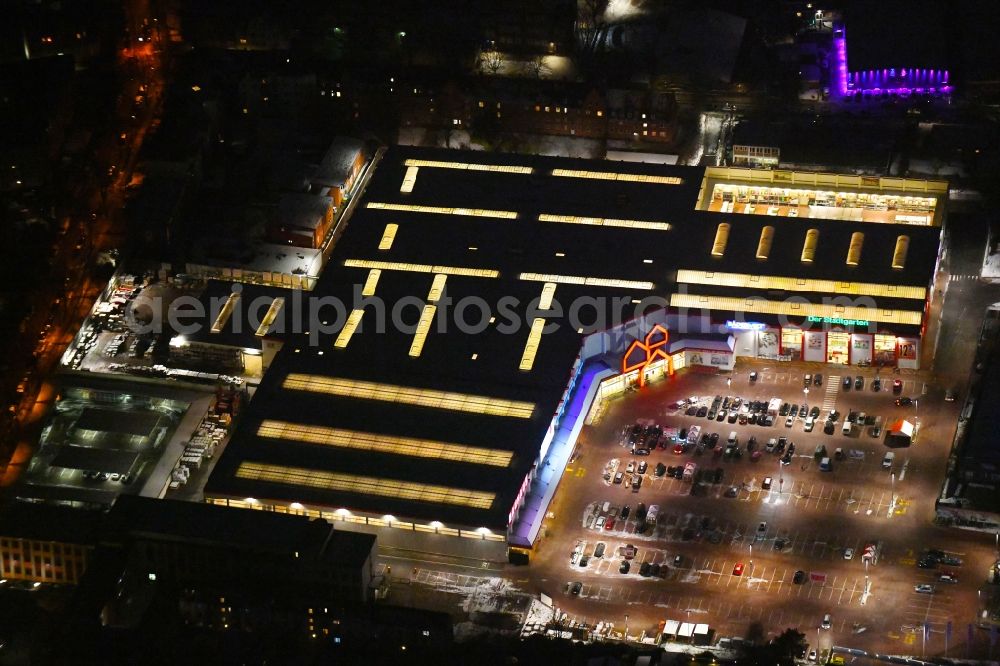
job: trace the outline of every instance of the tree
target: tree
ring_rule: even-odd
[[[798,657],[802,655],[808,646],[805,634],[793,628],[788,628],[784,632],[767,644],[751,644],[740,663],[751,664],[775,664],[783,666],[794,666]]]
[[[482,66],[492,74],[497,74],[499,70],[505,65],[505,59],[502,53],[494,48],[494,49],[482,52]]]
[[[540,54],[536,55],[526,62],[526,68],[528,73],[539,79],[551,71],[547,64],[545,62],[545,56]]]

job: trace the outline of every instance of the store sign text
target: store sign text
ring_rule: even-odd
[[[866,327],[870,325],[870,322],[866,320],[861,320],[845,319],[833,317],[828,317],[808,316],[808,321],[815,323],[833,324],[837,325],[850,326]]]
[[[731,330],[752,330],[756,331],[766,329],[766,323],[754,322],[750,322],[731,320],[726,320],[726,327]]]

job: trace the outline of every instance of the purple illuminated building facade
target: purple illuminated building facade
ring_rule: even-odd
[[[846,38],[846,33],[843,25],[836,25],[833,40],[835,64],[831,76],[831,90],[841,97],[863,97],[861,98],[892,96],[908,97],[912,95],[923,96],[949,96],[954,89],[949,81],[949,71],[944,69],[894,68],[873,69],[858,71],[849,71]]]

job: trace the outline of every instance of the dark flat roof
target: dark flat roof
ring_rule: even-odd
[[[344,567],[360,567],[370,555],[376,540],[375,535],[336,530],[327,522],[294,515],[224,507],[201,503],[157,499],[123,495],[115,502],[107,517],[107,533],[167,540],[195,541],[223,546],[235,546],[256,550],[280,552],[300,552],[321,556]]]
[[[86,407],[73,425],[73,429],[79,429],[133,436],[149,437],[155,427],[159,424],[160,416],[154,413],[146,411],[138,412],[114,410]]]
[[[978,396],[976,397],[968,433],[962,447],[961,454],[964,464],[971,466],[981,465],[984,469],[1000,465],[1000,449],[997,445],[997,434],[996,415],[1000,407],[1000,347],[995,347],[985,362],[985,367],[979,378]],[[994,310],[990,310],[986,318],[996,320],[999,315]],[[987,331],[992,332],[996,330],[996,325],[988,322],[986,326]]]
[[[111,449],[97,449],[84,446],[66,445],[59,447],[58,452],[50,464],[51,466],[90,471],[125,474],[131,471],[139,454],[135,452]]]
[[[0,534],[6,537],[58,541],[66,543],[87,544],[95,543],[98,529],[103,516],[103,511],[86,510],[31,502],[15,502],[6,504],[0,513]]]
[[[263,338],[255,334],[276,298],[284,298],[285,302],[268,331],[268,337],[280,337],[286,325],[291,329],[292,299],[303,297],[303,293],[296,290],[251,284],[235,283],[218,280],[208,280],[206,287],[198,297],[204,317],[199,319],[184,319],[184,324],[192,324],[193,331],[184,335],[186,341],[239,347],[249,349],[261,349]],[[232,312],[218,333],[211,330],[217,316],[233,291],[234,286],[241,296]]]
[[[453,305],[477,298],[491,307],[496,320],[475,331],[463,331],[450,316],[446,333],[431,331],[418,358],[408,356],[413,331],[375,330],[377,317],[370,307],[346,349],[333,347],[340,329],[335,308],[304,305],[301,317],[310,322],[331,322],[327,330],[288,334],[207,484],[206,494],[284,503],[299,502],[430,521],[505,529],[513,502],[557,410],[583,338],[562,316],[558,329],[543,336],[531,371],[518,370],[531,322],[505,334],[500,327],[508,319],[497,305],[504,296],[518,299],[508,310],[524,322],[529,302],[540,296],[545,282],[520,279],[522,273],[649,282],[653,286],[558,283],[554,300],[566,311],[583,296],[591,300],[579,317],[586,323],[599,317],[602,330],[635,316],[633,301],[654,295],[665,302],[674,291],[677,268],[928,286],[933,271],[940,228],[838,221],[731,215],[695,209],[704,174],[702,168],[447,150],[394,147],[387,150],[311,296],[341,299],[351,311],[353,291],[367,280],[369,268],[345,267],[345,260],[360,260],[498,271],[498,279],[448,275],[444,292]],[[506,468],[445,459],[413,457],[259,437],[256,430],[265,419],[451,442],[511,451],[514,457]],[[532,418],[510,418],[286,389],[281,385],[292,372],[533,402]],[[490,509],[398,499],[363,491],[300,486],[236,478],[236,471],[244,461],[343,473],[367,479],[405,481],[496,493]],[[405,323],[415,325],[434,273],[384,269],[374,293],[389,306],[415,301],[402,310]],[[410,194],[399,191],[410,159],[534,168],[532,174],[421,166]],[[538,221],[539,213],[670,223],[670,230]],[[371,202],[517,212],[516,219],[370,208]],[[682,178],[680,185],[555,176],[553,168]],[[806,228],[822,230],[816,261],[806,268],[798,261]],[[897,234],[912,236],[906,270],[894,272],[889,266]],[[843,262],[853,230],[866,233],[862,265],[852,269]],[[766,223],[777,228],[770,260],[759,263],[754,257],[760,230]],[[724,220],[733,226],[728,248],[721,260],[710,256],[717,225]],[[399,226],[390,250],[377,249],[389,222]],[[743,297],[753,290],[729,290]]]

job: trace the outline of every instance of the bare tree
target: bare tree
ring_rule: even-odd
[[[482,64],[490,73],[495,74],[505,65],[505,59],[502,53],[495,49],[482,52]]]
[[[578,0],[578,22],[583,30],[592,30],[597,28],[603,23],[604,13],[608,5],[608,0]]]
[[[545,62],[545,55],[538,54],[527,61],[526,66],[527,71],[536,78],[542,78],[551,71],[547,64]]]

